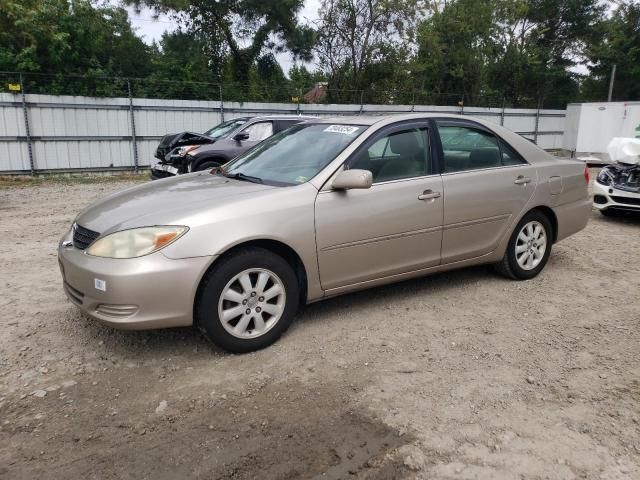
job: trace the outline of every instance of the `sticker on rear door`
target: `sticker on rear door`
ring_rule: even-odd
[[[94,279],[94,285],[95,289],[105,292],[106,292],[106,281],[101,279],[95,278]]]
[[[324,132],[339,133],[347,135],[351,135],[360,129],[356,126],[340,125],[331,125],[325,129],[324,128]]]

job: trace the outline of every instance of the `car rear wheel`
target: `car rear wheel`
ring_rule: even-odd
[[[268,250],[260,248],[249,248],[220,259],[208,273],[203,281],[196,305],[196,323],[206,337],[219,347],[234,353],[243,353],[263,348],[275,342],[290,325],[298,308],[299,298],[298,281],[292,268],[285,260]]]
[[[531,211],[518,224],[511,237],[502,261],[495,265],[497,271],[507,277],[518,280],[525,280],[537,276],[547,263],[551,251],[552,241],[552,228],[548,217],[539,211]]]
[[[210,170],[216,167],[220,167],[221,165],[218,161],[209,160],[201,163],[197,165],[195,170],[192,171],[203,171]]]

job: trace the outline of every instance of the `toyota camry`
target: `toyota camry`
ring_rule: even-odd
[[[361,116],[320,119],[296,125],[275,135],[220,168],[162,180],[130,188],[97,201],[79,214],[59,244],[59,260],[65,294],[78,308],[99,321],[117,328],[140,329],[195,325],[214,343],[231,352],[247,352],[270,345],[283,334],[303,305],[345,293],[471,265],[493,264],[498,272],[516,281],[534,278],[546,265],[554,244],[584,228],[591,212],[588,171],[582,162],[555,158],[519,135],[487,121],[450,115],[411,114],[374,117]]]

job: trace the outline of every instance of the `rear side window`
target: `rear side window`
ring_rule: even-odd
[[[502,164],[505,166],[511,166],[515,165],[526,164],[526,161],[512,148],[504,142],[500,142],[501,149],[502,153]]]
[[[249,134],[248,141],[261,141],[273,135],[273,126],[272,122],[257,122],[247,127],[244,131]]]
[[[374,183],[401,179],[418,177],[428,175],[430,162],[428,156],[429,149],[425,129],[415,128],[394,132],[378,139],[367,149],[360,152],[349,164],[349,169],[364,169],[372,172]]]
[[[438,126],[443,150],[444,172],[446,173],[515,165],[526,163],[517,152],[489,132],[482,130],[464,126]]]
[[[461,126],[440,126],[439,131],[443,150],[444,170],[445,173],[501,166],[500,151],[497,139],[493,136],[483,131]]]

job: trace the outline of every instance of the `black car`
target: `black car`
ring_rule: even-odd
[[[162,138],[154,156],[161,161],[151,167],[151,179],[157,179],[192,172],[210,169],[224,164],[233,158],[251,148],[272,135],[299,123],[316,118],[307,116],[258,116],[254,117],[241,117],[223,122],[202,134],[188,132],[166,135]]]

